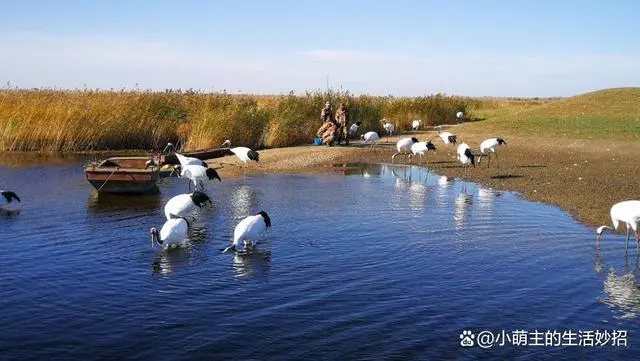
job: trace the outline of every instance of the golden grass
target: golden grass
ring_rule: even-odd
[[[310,143],[320,125],[319,113],[325,101],[330,100],[336,110],[340,102],[348,103],[353,121],[363,121],[363,129],[381,131],[380,119],[385,118],[395,123],[398,130],[409,129],[412,119],[423,119],[425,125],[455,123],[454,114],[460,110],[465,111],[470,99],[440,95],[413,98],[397,97],[352,96],[349,92],[320,92],[297,95],[293,94],[274,96],[232,95],[224,93],[206,93],[175,91],[159,92],[73,90],[67,91],[2,89],[0,93],[0,151],[71,151],[136,149],[161,150],[167,142],[178,143],[187,149],[199,149],[219,146],[225,139],[230,139],[232,144],[264,148],[279,147]]]
[[[310,143],[320,125],[319,115],[325,101],[330,100],[336,109],[341,102],[348,104],[353,121],[361,121],[364,130],[382,131],[380,121],[383,117],[396,124],[398,131],[409,130],[413,119],[422,119],[424,125],[450,124],[455,122],[455,113],[462,110],[469,118],[484,121],[467,124],[465,128],[472,130],[476,127],[505,134],[539,134],[588,139],[593,138],[630,140],[640,139],[640,88],[619,88],[600,91],[563,99],[517,99],[473,98],[438,95],[419,97],[403,97],[353,96],[347,92],[321,92],[272,96],[240,95],[175,91],[159,92],[119,91],[0,90],[0,151],[75,151],[132,149],[161,150],[167,142],[179,143],[184,149],[199,149],[219,146],[227,138],[235,145],[246,145],[257,149],[290,146]]]

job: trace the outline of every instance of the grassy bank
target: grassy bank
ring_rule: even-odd
[[[563,99],[547,101],[512,101],[508,100],[476,102],[472,105],[471,110],[477,117],[488,120],[481,123],[468,124],[468,130],[490,130],[507,134],[536,134],[561,138],[582,139],[640,140],[640,88],[617,88],[601,90]]]
[[[346,92],[307,93],[303,95],[259,96],[174,91],[162,92],[116,91],[97,91],[89,90],[73,91],[0,89],[0,151],[72,151],[134,149],[161,150],[167,142],[179,143],[188,149],[198,149],[218,146],[226,139],[231,139],[233,143],[251,146],[255,148],[270,148],[310,143],[320,125],[319,114],[325,101],[330,100],[336,110],[340,102],[347,102],[354,120],[362,121],[366,129],[381,131],[380,119],[386,118],[395,123],[399,130],[409,129],[412,119],[423,119],[426,125],[454,123],[456,111],[467,112],[467,108],[479,102],[473,99],[440,95],[410,98],[361,96],[355,97]]]

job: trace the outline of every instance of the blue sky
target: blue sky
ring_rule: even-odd
[[[274,94],[325,88],[328,75],[330,87],[377,95],[422,95],[438,92],[476,96],[566,96],[609,87],[640,86],[640,27],[640,1],[507,0],[501,1],[278,1],[195,1],[113,1],[20,1],[0,0],[0,50],[0,82],[20,87],[93,88],[136,88],[160,90],[167,88],[237,91]]]

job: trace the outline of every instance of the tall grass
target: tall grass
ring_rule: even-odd
[[[302,95],[292,94],[273,96],[235,95],[223,93],[204,93],[189,91],[152,92],[148,91],[38,90],[1,89],[0,94],[0,151],[71,151],[137,149],[160,150],[168,142],[180,143],[185,149],[199,149],[219,146],[227,138],[235,145],[244,145],[256,148],[280,147],[310,143],[321,123],[319,115],[325,101],[330,100],[336,110],[341,102],[348,105],[353,121],[362,121],[364,130],[382,131],[380,120],[384,118],[395,123],[399,130],[409,129],[412,119],[422,119],[425,125],[454,123],[456,111],[465,111],[471,99],[439,95],[412,98],[400,97],[353,96],[348,92],[308,92]]]

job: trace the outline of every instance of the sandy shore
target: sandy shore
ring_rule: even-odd
[[[640,199],[640,142],[589,140],[577,140],[501,134],[508,144],[500,149],[500,168],[496,168],[493,159],[489,169],[484,159],[474,168],[465,172],[455,158],[455,146],[445,146],[433,131],[407,133],[400,136],[384,137],[373,149],[353,141],[350,146],[304,146],[264,150],[260,151],[261,160],[257,166],[254,161],[248,166],[247,174],[259,172],[335,172],[340,165],[349,162],[391,162],[391,156],[395,150],[395,141],[403,137],[415,136],[420,140],[432,139],[437,148],[437,153],[428,155],[427,166],[439,174],[474,181],[495,189],[517,191],[528,199],[556,205],[569,212],[578,220],[590,226],[610,224],[609,209],[614,203],[629,199]],[[223,180],[242,175],[242,168],[235,165],[240,163],[234,156],[209,160],[210,166],[223,165],[219,172]],[[462,127],[452,129],[459,136],[459,143],[466,142],[479,154],[479,142],[495,134],[471,134]],[[396,162],[403,161],[402,157],[397,157]]]

